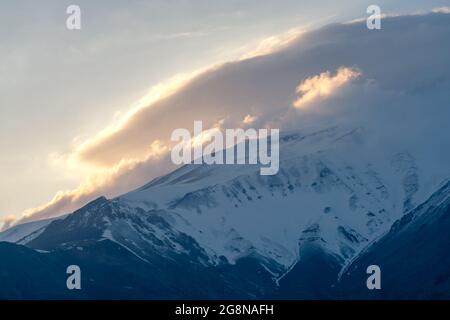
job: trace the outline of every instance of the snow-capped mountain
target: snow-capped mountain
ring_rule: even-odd
[[[435,14],[431,16],[420,15],[386,19],[384,26],[393,32],[367,32],[364,24],[348,24],[328,27],[304,39],[305,43],[274,55],[232,64],[208,75],[165,102],[178,106],[189,102],[193,108],[202,101],[209,106],[218,104],[214,97],[235,97],[221,106],[230,114],[228,107],[257,98],[263,102],[267,112],[260,117],[272,118],[271,107],[279,104],[287,110],[282,115],[289,125],[281,127],[279,172],[272,176],[262,176],[258,165],[187,165],[151,181],[136,190],[110,199],[102,197],[60,219],[17,226],[0,234],[0,250],[0,297],[35,298],[178,298],[185,299],[208,298],[318,298],[367,297],[365,265],[380,264],[383,270],[383,287],[391,288],[385,298],[406,297],[405,291],[391,289],[421,272],[421,282],[410,281],[407,288],[414,296],[431,297],[435,291],[422,292],[420,288],[440,286],[439,297],[449,297],[442,289],[450,286],[445,270],[450,268],[450,262],[443,258],[450,245],[446,230],[448,215],[449,137],[447,133],[450,79],[448,75],[448,44],[444,41],[450,32],[449,16]],[[292,109],[297,84],[332,75],[341,66],[357,66],[363,76],[356,83],[324,101],[325,106],[307,113]],[[83,271],[83,290],[69,292],[65,286],[65,267],[78,264]],[[438,273],[431,272],[428,261],[441,265]],[[404,272],[403,260],[413,266],[410,272]],[[170,114],[172,109],[167,104],[163,109]],[[237,118],[240,124],[247,110]],[[223,82],[227,90],[220,96]],[[432,249],[433,240],[440,249]],[[409,46],[413,43],[425,51]],[[441,50],[427,50],[434,46]]]
[[[364,155],[364,128],[331,128],[308,133],[295,132],[282,136],[280,143],[281,156],[279,173],[274,176],[260,176],[257,166],[229,166],[187,165],[166,176],[157,179],[137,190],[112,200],[117,205],[125,206],[132,211],[137,210],[162,212],[172,228],[190,236],[207,252],[211,263],[217,263],[217,258],[223,256],[231,263],[242,257],[255,253],[275,262],[287,270],[299,260],[298,251],[302,243],[313,238],[325,248],[345,261],[350,258],[362,247],[388,229],[393,221],[400,217],[414,199],[419,187],[417,170],[412,156],[407,153],[396,153],[385,159],[374,159],[368,154]],[[107,230],[103,235],[113,239],[130,238],[122,232],[142,233],[134,228],[118,227],[106,219]],[[134,245],[127,242],[126,247]]]
[[[48,224],[55,220],[64,218],[64,216],[59,217],[47,219],[34,221],[17,225],[10,228],[0,233],[0,241],[10,242],[19,244],[28,242],[34,237],[36,237],[39,233],[43,231]]]
[[[393,223],[421,200],[420,173],[411,154],[405,151],[390,154],[375,152],[366,145],[367,133],[363,127],[346,127],[342,126],[307,132],[289,132],[280,137],[280,172],[273,176],[261,176],[257,165],[186,165],[167,175],[155,179],[141,188],[113,199],[100,198],[64,218],[52,222],[32,232],[29,237],[21,235],[19,243],[44,252],[78,252],[89,251],[105,241],[127,252],[142,264],[154,267],[155,263],[182,265],[187,262],[206,269],[239,268],[241,262],[251,258],[252,269],[259,268],[267,275],[269,292],[283,291],[286,286],[288,294],[298,295],[298,292],[288,287],[294,283],[289,277],[302,278],[297,274],[307,266],[313,250],[314,268],[320,269],[321,259],[331,259],[334,268],[322,270],[323,275],[317,279],[329,279],[322,285],[326,287],[336,280],[339,272],[363,249],[390,229]],[[310,283],[308,292],[313,295]],[[306,287],[303,282],[297,288]]]
[[[348,298],[382,299],[449,299],[449,269],[450,259],[447,253],[450,243],[448,232],[450,221],[450,181],[446,181],[426,201],[394,223],[389,232],[360,254],[343,270],[337,286],[341,295]],[[382,283],[382,290],[367,290],[364,281],[367,276],[366,272],[367,265],[378,264],[383,272]]]

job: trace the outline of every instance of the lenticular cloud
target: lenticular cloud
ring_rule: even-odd
[[[351,122],[365,127],[374,143],[381,143],[396,150],[398,146],[418,155],[418,165],[429,170],[428,178],[444,176],[443,169],[448,175],[449,152],[441,146],[450,145],[449,136],[444,130],[448,126],[450,98],[450,15],[441,12],[435,13],[384,18],[382,30],[368,30],[364,22],[348,24],[334,24],[306,34],[283,49],[267,55],[234,62],[207,71],[191,80],[172,94],[140,110],[127,120],[119,130],[98,141],[80,157],[88,162],[107,163],[113,167],[125,162],[133,165],[122,166],[88,192],[83,186],[65,193],[52,202],[37,209],[31,209],[22,221],[52,217],[72,211],[99,195],[113,197],[138,186],[174,168],[169,158],[163,154],[156,157],[145,157],[156,140],[166,150],[170,150],[170,133],[177,128],[191,128],[194,120],[202,120],[207,130],[219,122],[223,128],[237,128],[249,125],[255,128],[271,127],[287,130],[318,126],[324,123],[336,125]]]

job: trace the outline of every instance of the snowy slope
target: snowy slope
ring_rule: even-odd
[[[345,261],[352,257],[374,239],[386,232],[394,221],[401,217],[410,206],[420,200],[420,177],[412,155],[404,151],[391,154],[373,149],[373,145],[366,145],[364,127],[331,127],[311,132],[291,132],[282,136],[280,144],[281,156],[280,172],[274,176],[260,176],[258,166],[218,165],[187,165],[136,190],[112,200],[115,205],[121,208],[116,210],[130,215],[126,221],[106,218],[102,233],[104,237],[122,244],[140,257],[145,256],[146,246],[154,236],[163,241],[169,240],[173,249],[184,251],[183,246],[177,243],[175,234],[180,232],[193,238],[208,255],[210,264],[218,263],[224,256],[231,264],[243,257],[256,254],[271,262],[274,274],[281,275],[299,260],[299,250],[303,242],[313,240]],[[170,224],[171,235],[159,227],[142,228],[142,221],[135,225],[132,216],[144,212],[160,216]]]
[[[32,239],[41,233],[45,228],[49,224],[53,221],[58,219],[62,219],[66,216],[60,216],[62,217],[34,221],[17,225],[10,228],[0,233],[0,241],[24,244]]]
[[[448,299],[450,285],[448,275],[450,238],[447,233],[450,223],[450,181],[447,181],[423,203],[394,223],[388,233],[356,257],[352,263],[346,268],[336,286],[344,297],[350,298],[355,297],[367,299]],[[370,264],[376,264],[380,266],[383,275],[382,282],[382,290],[367,290],[365,283],[366,276],[365,269]]]
[[[186,165],[165,176],[157,178],[141,188],[111,200],[114,216],[102,215],[94,210],[95,219],[84,218],[76,223],[90,227],[99,226],[99,236],[117,242],[139,257],[145,259],[148,244],[157,241],[170,244],[168,248],[187,251],[176,240],[180,232],[193,238],[208,255],[209,263],[216,264],[224,257],[231,263],[243,257],[256,253],[276,265],[274,272],[279,275],[290,269],[299,259],[299,247],[312,239],[347,262],[362,248],[388,230],[393,222],[402,216],[405,211],[420,200],[420,179],[413,155],[404,151],[390,154],[367,144],[367,132],[362,126],[335,126],[319,130],[294,131],[283,134],[280,141],[280,172],[274,176],[261,176],[258,165]],[[0,240],[26,244],[41,234],[53,219],[19,225],[0,234]],[[166,228],[138,216],[162,217],[171,226]]]

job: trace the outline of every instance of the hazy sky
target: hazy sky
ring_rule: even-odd
[[[48,0],[32,1],[15,0],[0,2],[0,218],[19,214],[24,210],[45,204],[59,191],[75,188],[98,168],[89,165],[69,164],[64,157],[81,143],[94,136],[101,130],[118,120],[156,85],[180,73],[187,73],[212,64],[237,59],[256,48],[261,40],[284,33],[295,28],[306,30],[330,23],[365,17],[367,6],[376,2],[384,13],[408,13],[448,5],[450,1],[400,0],[396,1],[334,0],[309,1],[303,0],[246,1],[176,0],[149,1],[77,0]],[[75,3],[81,7],[82,29],[78,31],[66,30],[66,7]]]

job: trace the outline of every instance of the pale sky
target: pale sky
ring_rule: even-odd
[[[293,29],[310,30],[329,23],[345,21],[365,16],[368,4],[378,4],[384,13],[410,13],[448,5],[450,1],[400,0],[396,1],[336,0],[309,1],[303,0],[243,1],[179,0],[144,1],[56,0],[2,1],[0,8],[0,219],[10,215],[20,215],[24,210],[44,205],[59,191],[77,188],[96,168],[76,164],[70,165],[62,159],[77,146],[117,120],[149,92],[150,88],[180,73],[187,73],[217,63],[235,60],[258,47],[258,43],[266,38],[283,34]],[[72,31],[66,29],[66,7],[74,3],[81,7],[82,30]]]

